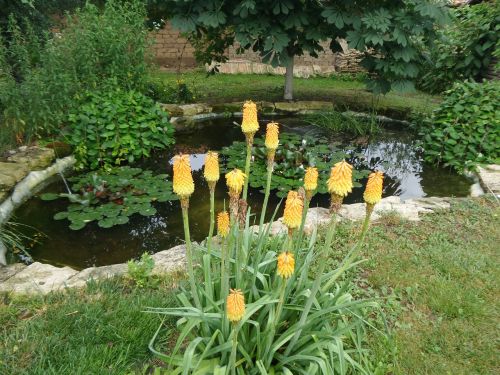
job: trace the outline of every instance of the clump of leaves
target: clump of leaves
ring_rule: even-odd
[[[288,191],[302,186],[305,169],[309,166],[315,166],[320,171],[318,189],[318,193],[327,193],[327,181],[332,164],[345,159],[349,159],[360,155],[349,153],[339,147],[339,143],[330,142],[325,138],[302,137],[292,133],[281,133],[280,138],[280,146],[276,152],[275,159],[275,166],[270,188],[276,191],[277,197],[285,197]],[[267,151],[263,139],[256,138],[253,151],[254,159],[249,181],[250,186],[254,188],[264,188],[266,184],[267,172]],[[231,146],[224,148],[220,153],[226,157],[226,166],[228,170],[235,168],[243,169],[245,164],[246,142],[234,142]],[[369,170],[353,170],[353,176],[356,187],[362,186],[356,181],[368,176]],[[354,162],[360,159],[356,158]]]
[[[479,83],[467,81],[455,84],[453,88],[445,93],[444,99],[440,105],[429,117],[424,119],[420,132],[425,152],[425,159],[432,162],[437,162],[454,168],[460,171],[477,163],[496,163],[500,157],[499,143],[500,137],[500,84],[494,81]]]
[[[328,111],[326,112],[322,112],[306,115],[304,120],[309,123],[316,126],[327,129],[333,132],[346,134],[354,136],[364,136],[374,134],[380,131],[380,126],[373,112],[369,118],[364,118],[358,117],[351,113],[344,113],[336,111]]]
[[[167,114],[151,99],[136,91],[125,91],[110,84],[107,88],[100,91],[88,93],[86,102],[78,110],[70,114],[69,119],[72,125],[71,134],[67,141],[74,147],[77,160],[77,168],[88,168],[93,169],[102,168],[107,169],[125,162],[131,163],[143,157],[149,157],[154,149],[160,149],[165,148],[174,143],[173,132],[173,126],[169,123]]]
[[[145,287],[151,284],[152,279],[151,278],[153,269],[155,264],[154,260],[150,254],[146,252],[144,252],[139,260],[131,260],[127,262],[127,275],[130,279],[134,281],[137,286],[141,288]]]
[[[87,174],[70,179],[75,184],[71,187],[76,193],[62,193],[58,194],[48,193],[41,196],[42,200],[52,200],[60,198],[66,198],[71,202],[66,211],[59,212],[53,216],[55,220],[67,219],[71,222],[70,229],[77,230],[84,228],[87,223],[94,221],[102,228],[109,228],[115,225],[128,223],[130,215],[137,214],[145,216],[151,216],[156,214],[156,210],[151,204],[156,201],[161,202],[177,199],[172,190],[172,183],[166,180],[167,174],[153,176],[151,171],[144,171],[139,168],[121,167],[112,169],[108,172],[102,171]]]

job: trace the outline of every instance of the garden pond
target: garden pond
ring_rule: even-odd
[[[54,215],[67,209],[68,201],[64,199],[45,201],[39,197],[44,193],[54,193],[65,192],[67,188],[62,178],[58,177],[16,211],[14,221],[28,225],[27,234],[31,236],[38,232],[28,249],[33,260],[56,265],[66,265],[78,269],[120,263],[137,257],[144,252],[157,252],[182,243],[184,236],[179,200],[152,203],[156,212],[151,216],[132,215],[127,223],[109,228],[100,228],[95,221],[78,230],[69,229],[69,220],[54,220]],[[363,187],[368,170],[378,169],[384,171],[385,176],[383,197],[395,195],[403,199],[430,196],[468,196],[471,182],[466,178],[447,169],[424,163],[414,135],[397,129],[385,128],[374,136],[342,139],[297,117],[281,117],[261,116],[261,130],[270,119],[279,121],[282,133],[290,133],[288,139],[300,140],[306,151],[309,144],[321,138],[323,145],[333,145],[339,154],[346,153],[348,161],[354,164],[355,170],[366,170],[358,174],[359,180],[352,194],[346,198],[345,203],[362,202]],[[209,189],[203,178],[203,168],[205,153],[209,150],[221,150],[237,141],[244,142],[244,137],[234,119],[225,118],[205,122],[194,127],[190,130],[176,133],[176,145],[167,151],[156,152],[152,157],[136,165],[145,170],[150,170],[155,174],[172,174],[172,157],[179,152],[190,154],[196,190],[190,200],[190,223],[192,240],[202,241],[209,230]],[[216,212],[223,210],[228,203],[227,189],[222,175],[215,192]],[[258,214],[264,195],[260,188],[250,187],[248,200],[253,212]],[[311,203],[311,207],[318,206],[328,207],[329,194],[316,194]],[[279,194],[271,194],[269,206],[269,216],[282,199],[277,195],[283,195],[285,189]],[[293,187],[300,186],[300,179],[292,177],[289,181]],[[221,160],[234,158],[238,148],[232,155],[222,155]],[[275,186],[283,188],[278,177]],[[293,153],[287,159],[297,160]],[[263,137],[262,129],[255,137]],[[286,167],[284,173],[296,166]],[[285,136],[284,149],[288,151]],[[245,159],[242,152],[240,158]]]

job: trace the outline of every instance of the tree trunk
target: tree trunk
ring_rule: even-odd
[[[286,66],[285,80],[284,97],[285,100],[293,100],[293,76],[294,60],[294,56],[290,56]]]

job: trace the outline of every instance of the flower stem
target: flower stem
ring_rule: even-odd
[[[188,210],[187,204],[181,202],[182,208],[182,212],[184,228],[185,239],[186,245],[186,254],[188,274],[192,292],[191,291],[196,306],[201,309],[201,305],[198,294],[195,281],[194,270],[193,265],[192,246],[190,238]]]
[[[207,242],[207,247],[208,255],[211,256],[211,247],[214,228],[215,222],[215,201],[214,197],[215,193],[215,187],[210,186],[210,224],[208,237]]]
[[[270,193],[271,181],[272,180],[273,166],[274,160],[268,160],[267,169],[267,179],[266,184],[264,201],[263,202],[261,214],[259,228],[259,232],[260,234],[261,229],[264,224],[268,201]]]
[[[250,167],[252,151],[253,144],[253,140],[252,138],[251,140],[249,136],[247,136],[247,143],[246,141],[247,146],[247,150],[245,168],[245,172],[244,172],[246,176],[244,186],[242,199],[247,201],[248,187],[250,175]]]
[[[234,326],[233,324],[232,341],[232,346],[231,353],[229,361],[229,367],[231,371],[231,374],[234,375],[236,374],[236,352],[238,343],[237,339],[238,333],[238,328],[236,324]]]

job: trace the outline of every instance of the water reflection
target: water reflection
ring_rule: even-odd
[[[52,219],[54,214],[65,209],[67,203],[62,200],[46,202],[35,197],[16,212],[17,221],[31,226],[46,234],[47,238],[31,251],[34,259],[58,265],[68,265],[79,268],[119,263],[140,255],[143,251],[156,252],[181,243],[183,238],[182,220],[178,201],[154,204],[157,212],[153,217],[132,216],[129,223],[104,230],[93,223],[78,231],[69,230],[67,221],[57,222]],[[332,142],[338,143],[349,153],[351,162],[358,168],[380,169],[386,173],[384,196],[397,195],[406,198],[429,196],[467,196],[470,183],[463,177],[441,168],[425,164],[412,136],[398,131],[385,131],[367,143],[365,138],[343,144],[337,136],[332,136],[315,127],[305,124],[297,118],[279,119],[283,130],[316,137],[326,137]],[[191,233],[194,240],[202,240],[208,231],[209,202],[207,185],[202,176],[202,171],[206,150],[219,150],[236,140],[243,141],[244,137],[238,128],[232,124],[232,120],[227,119],[213,122],[208,126],[177,136],[177,142],[173,150],[157,153],[149,160],[142,162],[139,166],[157,173],[172,173],[172,157],[178,152],[190,153],[196,189],[190,201],[190,215]],[[215,192],[217,212],[227,206],[227,191],[222,177]],[[257,214],[264,195],[257,189],[249,189],[249,204]],[[355,188],[345,203],[362,202],[362,188]],[[312,202],[312,206],[328,206],[328,195],[317,195]],[[64,191],[64,184],[59,181],[49,186],[44,192]],[[272,194],[268,207],[275,207],[281,200]]]

